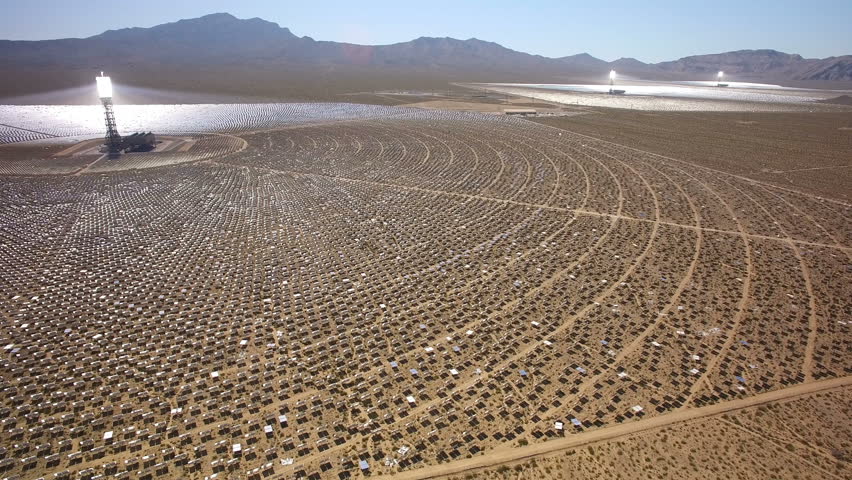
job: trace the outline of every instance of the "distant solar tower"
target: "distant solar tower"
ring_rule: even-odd
[[[723,76],[724,78],[724,73],[723,71],[719,71],[717,75],[717,86],[722,86]]]
[[[610,84],[609,94],[613,94],[613,90],[614,82],[616,76],[616,72],[612,69],[609,74]]]
[[[113,110],[112,97],[112,87],[110,77],[106,76],[101,71],[101,76],[96,77],[98,95],[104,107],[105,113],[105,122],[107,130],[105,137],[105,143],[108,149],[109,155],[117,155],[121,153],[122,138],[118,132]]]

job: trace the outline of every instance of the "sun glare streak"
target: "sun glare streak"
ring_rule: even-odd
[[[110,77],[106,76],[100,76],[96,77],[96,81],[98,93],[99,98],[103,99],[106,98],[111,98],[113,91]]]

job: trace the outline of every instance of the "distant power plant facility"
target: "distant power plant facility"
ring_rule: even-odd
[[[719,71],[717,75],[717,87],[727,87],[728,85],[727,83],[723,83],[724,72],[723,71]]]
[[[104,108],[105,122],[106,130],[104,146],[108,154],[112,157],[120,155],[123,152],[149,151],[154,149],[156,144],[156,136],[151,132],[138,132],[123,138],[118,132],[114,114],[112,98],[113,90],[110,77],[104,76],[102,71],[100,76],[96,77],[96,82],[98,95]]]
[[[616,77],[616,73],[615,70],[611,70],[609,74],[610,86],[610,88],[608,93],[611,95],[615,95],[624,94],[626,90],[620,89],[614,89],[614,82]]]

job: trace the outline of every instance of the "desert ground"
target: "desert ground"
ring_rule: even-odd
[[[730,479],[797,478],[821,478],[842,479],[848,476],[847,458],[852,434],[848,420],[851,400],[848,389],[814,393],[742,409],[735,412],[717,414],[709,419],[685,421],[675,426],[658,427],[648,431],[628,433],[614,440],[578,442],[582,447],[561,448],[550,454],[541,454],[524,461],[503,463],[496,467],[471,468],[454,475],[441,475],[441,469],[435,469],[433,478],[469,479],[473,478],[508,479],[543,478],[567,479],[689,478]],[[517,453],[533,448],[517,448]]]
[[[537,122],[681,160],[779,186],[846,201],[852,201],[852,111],[799,113],[733,112],[643,112],[613,109],[589,109],[589,114],[562,118],[554,117],[534,118]]]
[[[114,66],[108,71],[116,87],[114,100],[118,104],[303,102],[403,103],[382,96],[382,92],[418,91],[432,93],[473,91],[457,82],[520,81],[562,82],[591,81],[582,77],[523,72],[497,74],[487,71],[455,72],[434,68],[390,68],[354,67],[340,68],[333,65],[307,70],[296,68],[276,69],[214,68],[195,65],[182,68],[174,65],[158,65],[154,67]],[[43,69],[11,68],[0,64],[0,104],[97,104],[91,78],[98,73],[89,68],[71,69]],[[848,81],[843,88],[852,88]]]
[[[0,271],[0,345],[2,353],[0,472],[12,478],[341,478],[398,475],[402,478],[574,478],[849,478],[849,383],[852,378],[852,225],[848,191],[849,113],[789,114],[626,112],[548,104],[549,116],[529,120],[501,115],[494,98],[437,99],[422,95],[364,92],[404,107],[339,103],[210,106],[125,109],[127,122],[162,126],[174,150],[109,159],[91,152],[96,123],[78,119],[87,109],[0,110]],[[519,106],[536,102],[519,96],[504,101]],[[201,119],[180,132],[180,122]]]

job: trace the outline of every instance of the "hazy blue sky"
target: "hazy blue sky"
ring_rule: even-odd
[[[586,52],[606,60],[627,57],[656,62],[690,55],[742,49],[771,48],[808,57],[821,57],[852,54],[852,0],[752,0],[606,1],[534,0],[453,1],[435,0],[420,2],[405,0],[358,1],[216,0],[143,0],[131,2],[115,0],[0,0],[0,38],[26,40],[90,36],[108,29],[135,26],[145,27],[216,12],[229,12],[240,18],[260,17],[291,29],[295,34],[316,39],[371,44],[384,44],[405,41],[421,36],[448,36],[465,39],[472,37],[493,41],[517,50],[554,57]]]

